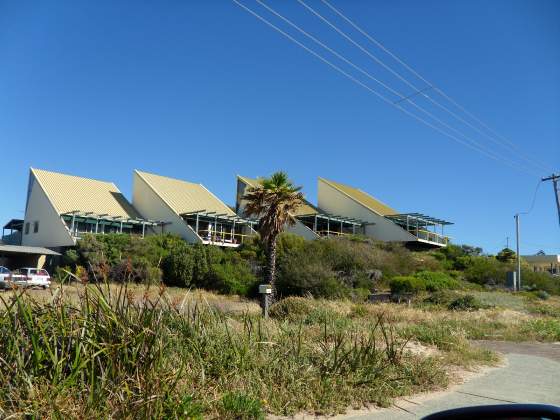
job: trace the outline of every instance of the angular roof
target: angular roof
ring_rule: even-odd
[[[301,216],[306,215],[319,214],[320,212],[318,209],[306,200],[304,200],[302,205],[294,212],[293,216]],[[245,177],[238,175],[238,178],[246,184],[252,187],[254,187],[259,184],[259,180],[257,179]]]
[[[135,172],[175,213],[179,215],[198,211],[213,212],[230,216],[236,216],[236,213],[201,184],[193,183],[185,181],[135,170]]]
[[[128,219],[140,218],[139,214],[119,190],[114,183],[97,180],[31,168],[31,172],[43,190],[58,213],[62,214],[77,211],[98,214],[106,214],[112,217],[120,217]]]
[[[26,246],[14,245],[7,245],[0,243],[0,252],[5,253],[21,253],[28,254],[45,255],[49,255],[58,256],[62,254],[54,251],[47,248],[41,247]]]
[[[319,180],[324,182],[334,188],[346,195],[355,201],[382,216],[397,214],[398,212],[392,208],[368,194],[356,188],[347,185],[321,178],[320,177]]]

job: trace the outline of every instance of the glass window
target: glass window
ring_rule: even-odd
[[[25,233],[26,235],[29,234],[30,227],[30,223],[28,221],[25,225]]]
[[[39,229],[39,221],[35,221],[34,224],[34,233],[38,233]]]

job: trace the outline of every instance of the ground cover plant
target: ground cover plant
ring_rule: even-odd
[[[0,321],[0,382],[0,407],[3,415],[69,418],[101,417],[148,418],[261,418],[267,413],[290,415],[297,412],[336,413],[366,404],[388,405],[394,397],[445,387],[449,379],[445,367],[452,359],[409,351],[410,338],[390,313],[371,311],[372,306],[305,298],[289,298],[278,303],[271,309],[271,320],[261,320],[257,305],[249,303],[244,312],[223,310],[206,299],[194,299],[191,292],[130,285],[108,286],[102,284],[56,288],[48,300],[37,291],[33,293],[15,291],[4,293]],[[470,357],[484,363],[494,363],[492,358],[477,354]]]
[[[290,297],[273,304],[270,320],[262,320],[258,305],[250,300],[176,288],[130,284],[78,284],[54,288],[51,294],[37,290],[4,292],[0,312],[0,401],[1,415],[71,418],[95,417],[240,418],[262,418],[268,413],[289,415],[297,412],[336,413],[366,404],[388,405],[394,397],[445,387],[452,378],[449,371],[499,362],[495,354],[472,345],[470,339],[553,342],[560,340],[560,298],[552,296],[544,301],[532,292],[517,296],[502,292],[478,292],[477,300],[494,294],[493,303],[477,310],[448,310],[449,300],[425,305],[421,296],[410,305],[356,303],[348,299],[336,300]],[[453,294],[451,301],[471,291],[445,291]]]

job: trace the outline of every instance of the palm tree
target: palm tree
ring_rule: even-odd
[[[266,280],[272,286],[273,296],[275,295],[275,282],[276,260],[277,237],[284,229],[286,225],[295,225],[295,220],[292,215],[303,202],[303,195],[300,191],[301,187],[294,186],[285,172],[280,171],[273,174],[268,178],[259,179],[259,184],[248,188],[244,198],[247,202],[244,212],[249,217],[253,216],[261,218],[259,232],[266,248],[267,264]]]

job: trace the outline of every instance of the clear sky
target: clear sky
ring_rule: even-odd
[[[129,198],[134,168],[202,183],[229,204],[235,201],[235,175],[262,176],[282,168],[304,189],[310,201],[316,201],[317,175],[357,186],[402,212],[419,212],[456,222],[448,231],[456,242],[479,245],[494,253],[515,236],[513,213],[529,209],[539,176],[550,175],[543,169],[531,168],[531,175],[484,156],[417,122],[350,81],[228,0],[198,1],[115,1],[111,0],[38,2],[0,0],[0,140],[2,163],[0,175],[0,222],[23,216],[29,166],[114,181]],[[519,148],[523,154],[560,171],[560,2],[554,0],[382,1],[330,0],[339,9],[423,75]],[[373,75],[407,95],[414,92],[293,0],[265,0],[272,7]],[[522,253],[560,252],[560,233],[551,184],[540,187],[532,213],[522,218]],[[307,0],[310,5],[419,87],[423,84],[317,1]],[[514,155],[417,97],[417,103],[501,156],[511,159]],[[253,0],[239,0],[262,15],[304,40]],[[375,89],[384,90],[330,54],[321,52]]]

